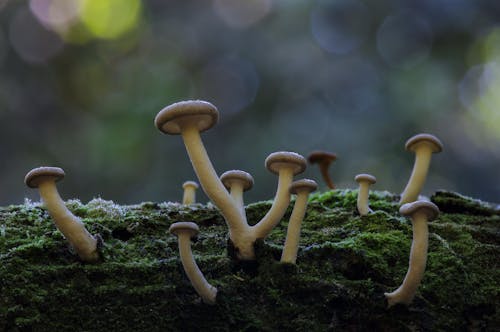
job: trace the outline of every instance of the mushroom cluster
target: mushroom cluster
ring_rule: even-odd
[[[256,259],[254,245],[258,239],[263,239],[279,224],[290,204],[292,195],[297,195],[289,221],[280,263],[296,264],[302,222],[305,217],[310,193],[317,189],[316,181],[308,179],[293,181],[295,177],[306,169],[306,159],[295,152],[282,151],[271,153],[265,160],[264,166],[278,177],[277,188],[272,205],[263,218],[252,226],[247,221],[243,194],[254,186],[254,180],[250,173],[240,170],[229,170],[218,176],[203,144],[200,133],[213,127],[218,121],[219,113],[215,106],[205,101],[195,100],[175,103],[162,109],[155,118],[155,126],[164,134],[181,135],[188,155],[203,191],[220,211],[228,227],[229,238],[235,249],[237,260],[252,260]],[[413,237],[409,258],[409,267],[402,283],[394,292],[384,293],[389,307],[399,303],[408,305],[412,301],[424,275],[426,265],[428,245],[428,221],[437,217],[439,210],[432,202],[417,200],[425,182],[432,154],[442,151],[443,146],[439,139],[429,134],[418,134],[406,141],[406,149],[415,153],[415,163],[409,180],[400,198],[400,215],[411,217]],[[92,263],[101,260],[99,249],[101,241],[100,236],[90,234],[82,221],[67,209],[57,190],[56,183],[66,175],[59,167],[40,167],[32,170],[25,177],[26,186],[39,189],[41,198],[56,226],[68,241],[82,261]],[[194,260],[190,240],[198,235],[199,227],[193,222],[180,221],[170,225],[170,232],[177,236],[180,259],[184,270],[195,290],[206,304],[215,304],[218,289],[208,282]],[[374,176],[362,173],[353,178],[359,185],[357,200],[357,211],[361,217],[373,212],[369,205],[369,186],[377,182]],[[328,171],[329,166],[337,158],[335,154],[324,151],[315,151],[308,156],[309,163],[318,164],[323,178],[330,190],[335,188]],[[196,190],[200,187],[195,181],[186,181],[183,185],[182,205],[190,205],[196,203]]]
[[[295,175],[302,173],[306,167],[306,159],[297,153],[284,151],[271,153],[265,160],[265,167],[271,172],[278,175],[277,191],[272,206],[266,215],[256,224],[252,226],[248,225],[243,203],[243,192],[251,188],[253,184],[253,179],[250,174],[243,171],[234,170],[225,173],[219,178],[213,166],[202,141],[200,133],[211,128],[217,123],[219,115],[217,108],[209,102],[198,100],[175,103],[166,107],[159,112],[155,119],[155,125],[162,133],[174,135],[181,135],[191,162],[202,188],[211,201],[217,206],[224,218],[229,229],[229,236],[236,250],[237,257],[242,260],[255,260],[254,244],[256,240],[265,238],[283,217],[290,202],[290,194],[289,189]]]

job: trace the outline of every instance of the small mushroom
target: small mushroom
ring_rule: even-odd
[[[419,134],[410,138],[405,145],[406,150],[411,151],[415,153],[415,160],[414,165],[408,184],[401,195],[400,204],[408,203],[417,200],[420,193],[425,182],[431,160],[432,153],[438,153],[442,151],[443,145],[437,137],[429,134]]]
[[[187,181],[183,183],[183,190],[184,188],[182,204],[187,205],[192,204],[196,202],[196,191],[199,187],[199,186],[196,182],[192,181]]]
[[[239,170],[231,170],[223,173],[220,177],[220,179],[225,187],[229,190],[231,196],[234,200],[237,205],[241,210],[241,213],[244,214],[244,207],[243,192],[250,190],[253,186],[254,182],[253,178],[249,173]]]
[[[208,283],[195,261],[192,253],[191,242],[191,238],[196,237],[199,232],[198,226],[192,222],[178,222],[171,225],[169,229],[170,232],[178,237],[179,254],[184,270],[196,292],[200,295],[204,302],[208,304],[214,304],[216,300],[217,288]]]
[[[412,301],[415,295],[417,289],[420,284],[424,274],[426,266],[428,246],[428,222],[436,218],[439,214],[439,210],[437,206],[431,202],[427,201],[416,201],[412,203],[406,203],[400,207],[400,214],[411,217],[413,230],[413,239],[410,252],[409,263],[409,267],[403,282],[399,288],[392,292],[384,294],[388,302],[388,308],[398,303],[409,305]]]
[[[271,153],[266,159],[265,164],[266,168],[271,172],[278,175],[278,187],[272,206],[268,212],[259,223],[253,226],[255,233],[257,239],[266,237],[279,222],[284,215],[290,202],[290,195],[289,188],[293,180],[294,176],[303,172],[307,165],[305,158],[299,154],[292,152],[283,151]]]
[[[370,208],[368,203],[369,201],[369,185],[376,183],[376,179],[374,176],[367,174],[359,174],[355,177],[355,181],[359,183],[359,187],[357,201],[357,208],[360,215],[363,216],[373,212]]]
[[[82,221],[71,213],[66,207],[57,190],[55,183],[65,177],[65,173],[61,168],[55,167],[40,167],[33,169],[27,173],[24,180],[26,185],[31,188],[38,188],[43,201],[56,226],[68,241],[82,260],[86,262],[94,262],[98,261],[100,257],[97,248],[98,240],[87,231]]]
[[[330,164],[336,160],[337,158],[336,154],[324,151],[314,151],[308,156],[308,160],[310,164],[318,164],[321,173],[323,178],[327,185],[331,189],[335,189],[335,186],[330,176],[328,171]]]
[[[299,241],[301,225],[303,218],[304,218],[308,202],[308,197],[311,192],[317,190],[317,184],[315,181],[308,179],[302,179],[292,183],[289,189],[290,193],[297,195],[288,226],[286,238],[281,258],[281,262],[295,264],[297,256]]]

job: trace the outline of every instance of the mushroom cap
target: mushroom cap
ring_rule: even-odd
[[[199,228],[197,224],[193,222],[177,222],[172,224],[169,228],[169,232],[177,236],[182,233],[188,234],[190,238],[197,236],[199,232]]]
[[[415,152],[415,151],[421,144],[425,144],[431,147],[433,153],[438,153],[442,151],[443,149],[443,145],[441,141],[435,136],[430,134],[418,134],[408,139],[405,145],[405,149],[409,151]]]
[[[64,178],[65,174],[64,169],[57,167],[39,167],[33,169],[26,174],[24,181],[27,186],[31,188],[37,188],[41,182],[48,181],[52,181],[56,182]]]
[[[231,186],[231,182],[236,181],[243,183],[243,190],[246,191],[252,188],[254,183],[254,180],[252,176],[248,173],[244,171],[238,170],[231,170],[224,172],[220,177],[220,179],[224,186],[229,190]]]
[[[376,178],[373,176],[369,174],[359,174],[354,177],[355,181],[359,183],[362,182],[369,182],[367,183],[372,184],[376,183]]]
[[[165,134],[180,134],[182,124],[192,123],[195,124],[199,131],[202,132],[211,128],[217,123],[219,114],[217,108],[212,104],[208,102],[199,100],[190,100],[188,101],[183,101],[172,104],[162,109],[156,116],[154,121],[157,128]]]
[[[308,159],[309,163],[313,164],[318,163],[330,163],[336,160],[337,159],[337,155],[333,153],[325,151],[314,151],[309,154]]]
[[[296,175],[303,172],[307,165],[305,158],[299,154],[292,152],[281,151],[272,153],[266,158],[265,163],[266,168],[273,173],[278,174],[281,169],[291,167],[293,170],[293,174]]]
[[[187,181],[183,183],[183,189],[186,189],[188,187],[193,187],[194,189],[198,189],[199,187],[198,183],[194,181]]]
[[[308,179],[303,179],[295,181],[290,185],[289,190],[291,194],[296,194],[302,191],[304,191],[308,193],[312,192],[316,190],[318,186],[316,182],[314,180]]]
[[[438,215],[440,211],[438,207],[433,203],[429,201],[420,200],[413,202],[404,204],[400,207],[399,211],[401,215],[408,216],[413,214],[418,211],[425,213],[429,221],[435,219]]]

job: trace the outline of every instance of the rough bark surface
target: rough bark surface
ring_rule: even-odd
[[[130,206],[120,206],[97,198],[85,205],[76,200],[67,201],[68,208],[81,219],[92,234],[100,234],[104,242],[100,249],[104,260],[96,264],[82,264],[52,223],[46,210],[38,202],[0,208],[0,331],[279,331],[453,331],[466,330],[497,331],[500,326],[499,298],[500,262],[500,207],[448,192],[437,192],[430,198],[444,212],[429,225],[430,235],[427,269],[414,301],[409,307],[399,305],[387,310],[383,293],[398,288],[406,273],[412,236],[410,220],[398,214],[398,196],[385,192],[372,192],[369,205],[376,212],[361,218],[356,211],[357,190],[335,190],[312,195],[302,229],[297,265],[279,263],[292,203],[280,224],[265,240],[256,243],[257,263],[240,263],[231,258],[233,251],[227,240],[227,228],[219,213],[211,204],[186,206],[176,203],[146,203]],[[169,226],[176,221],[195,221],[200,227],[200,234],[193,246],[195,258],[208,281],[218,288],[217,303],[212,306],[204,304],[188,282],[178,257],[177,239],[168,233]],[[254,223],[264,216],[271,204],[267,201],[246,206],[249,222]]]

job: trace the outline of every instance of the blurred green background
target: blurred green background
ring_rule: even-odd
[[[22,184],[24,176],[31,168],[43,165],[63,167],[67,175],[59,185],[61,196],[86,201],[98,196],[125,204],[146,201],[180,201],[183,181],[196,179],[180,137],[163,135],[153,125],[154,116],[166,105],[185,99],[205,99],[219,107],[220,123],[202,136],[217,173],[239,168],[253,174],[256,186],[246,194],[246,202],[273,198],[277,178],[264,169],[264,158],[273,151],[290,150],[306,156],[313,150],[322,149],[337,153],[338,159],[330,171],[339,188],[355,188],[354,175],[365,171],[379,179],[374,189],[401,192],[408,179],[415,156],[404,150],[405,140],[421,131],[434,134],[444,142],[445,151],[434,156],[424,194],[445,188],[490,201],[500,201],[500,1],[435,0],[413,1],[369,1],[347,0],[316,1],[228,0],[199,1],[133,0],[0,0],[0,161],[0,204],[21,203],[25,197],[38,199],[38,193]],[[310,165],[303,176],[315,179],[325,188],[317,168]],[[207,201],[200,192],[199,200]]]

